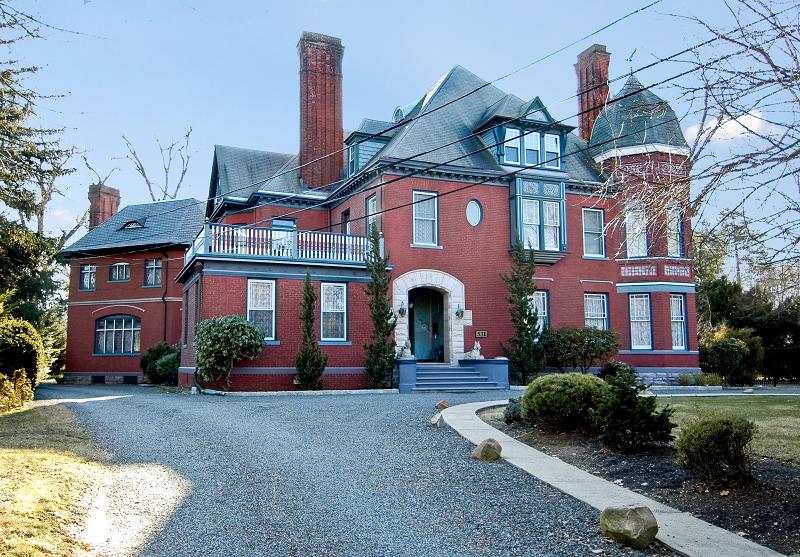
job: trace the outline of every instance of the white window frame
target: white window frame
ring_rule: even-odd
[[[670,294],[670,315],[672,347],[673,350],[687,350],[686,316],[686,308],[685,297],[681,294]],[[680,344],[676,343],[676,331],[680,332]],[[677,309],[675,304],[676,300],[678,302]]]
[[[542,201],[542,237],[543,251],[551,251],[556,252],[561,251],[561,203],[554,201]],[[555,228],[556,233],[555,240],[555,245],[548,244],[549,237],[548,230]],[[554,222],[548,222],[548,207],[555,206],[555,212],[549,214],[556,216]]]
[[[119,262],[112,264],[109,268],[109,282],[126,282],[130,281],[130,267],[128,263]],[[124,278],[119,278],[119,276],[121,269]]]
[[[556,134],[544,134],[544,159],[546,168],[561,168],[561,153],[560,136]],[[548,140],[554,141],[555,150],[548,150]],[[554,153],[557,157],[549,157],[547,153]]]
[[[81,264],[79,270],[79,290],[88,291],[96,290],[96,264]],[[88,276],[86,286],[84,286],[84,276]]]
[[[628,207],[625,212],[625,231],[626,253],[627,258],[643,257],[647,257],[649,252],[647,233],[647,217],[646,210],[642,207]],[[638,214],[639,222],[633,222],[633,217]]]
[[[673,205],[666,208],[666,224],[667,256],[678,257],[682,256],[682,241],[681,211],[679,207]]]
[[[248,279],[247,300],[247,320],[255,323],[251,318],[251,312],[258,311],[271,311],[272,313],[271,325],[272,331],[272,336],[267,336],[265,335],[263,340],[268,341],[272,341],[276,340],[277,333],[276,328],[276,284],[275,280],[256,279]],[[272,294],[270,303],[272,307],[255,307],[252,303],[252,286],[255,284],[267,284],[265,283],[271,284],[271,292]]]
[[[377,225],[377,196],[378,195],[374,194],[366,198],[365,207],[367,216],[366,217],[366,236],[370,236],[372,229],[372,225],[375,224]]]
[[[653,341],[652,336],[652,318],[650,294],[644,293],[638,294],[629,294],[629,306],[628,310],[630,327],[630,341],[632,350],[651,350]],[[635,322],[637,324],[646,324],[648,344],[634,344],[634,335],[633,331]],[[646,310],[640,315],[634,313],[634,300],[646,302],[642,307]]]
[[[549,328],[550,323],[549,304],[549,291],[545,290],[535,290],[531,299],[533,307],[537,310],[537,315],[538,319],[537,324],[540,331],[544,328]]]
[[[506,128],[505,133],[503,162],[517,165],[521,164],[522,158],[522,145],[520,133],[520,130],[515,128]],[[508,155],[508,147],[515,148],[517,151],[517,160],[509,160]]]
[[[523,245],[523,249],[540,250],[541,225],[540,206],[540,201],[537,199],[525,198],[521,198],[520,207],[520,219],[521,223],[520,234],[520,240]],[[530,223],[524,219],[526,214],[525,207],[526,202],[533,204],[535,210],[532,213],[534,219]],[[530,243],[526,241],[525,227],[527,227],[533,227],[535,232],[534,237],[534,241]]]
[[[412,193],[412,240],[414,245],[435,246],[439,246],[438,227],[438,192],[419,191],[415,190]],[[434,223],[433,232],[433,242],[425,242],[419,241],[416,237],[416,220],[422,220]],[[418,206],[422,203],[418,200],[422,198],[432,199],[434,206],[434,218],[417,216]]]
[[[162,260],[158,257],[153,259],[145,259],[144,278],[144,286],[151,287],[155,287],[162,286]],[[150,270],[156,280],[152,281],[148,281],[148,277]]]
[[[584,309],[585,327],[592,327],[601,330],[609,330],[608,309],[608,294],[604,293],[584,293]],[[591,313],[588,302],[591,300],[600,300],[602,310],[599,314]],[[590,324],[590,322],[598,322],[602,320],[602,326],[598,327],[594,324]]]
[[[327,342],[346,341],[348,332],[348,317],[347,313],[348,303],[347,283],[325,282],[320,282],[320,340]],[[343,314],[343,337],[330,337],[325,335],[324,318],[325,313],[339,313]],[[326,286],[331,287],[341,288],[344,294],[343,298],[344,302],[342,310],[328,311],[325,310]]]
[[[528,132],[524,137],[524,162],[526,166],[536,166],[540,164],[541,160],[541,134],[538,132]],[[528,161],[528,150],[532,151],[536,151],[536,161],[532,162]],[[529,144],[535,144],[535,148],[529,147]]]
[[[348,176],[351,176],[355,174],[357,170],[356,145],[352,145],[348,147]]]
[[[583,256],[589,258],[606,258],[605,240],[605,231],[604,212],[602,209],[586,208],[582,208],[583,245]],[[586,215],[589,213],[598,213],[600,216],[600,230],[587,230],[587,224]],[[587,234],[593,235],[593,241],[597,241],[599,239],[600,245],[600,253],[587,253]],[[596,238],[597,234],[599,238]]]

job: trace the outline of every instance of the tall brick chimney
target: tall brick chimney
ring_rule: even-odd
[[[118,189],[99,183],[89,186],[88,197],[90,204],[89,229],[92,229],[99,225],[112,216],[117,213],[120,201],[120,192]]]
[[[300,165],[304,164],[343,148],[342,109],[342,70],[341,66],[344,49],[339,38],[304,31],[297,45],[300,63]],[[307,187],[324,188],[342,177],[344,165],[344,159],[342,151],[323,160],[300,169],[300,178]]]
[[[577,76],[579,101],[579,134],[582,139],[589,141],[594,123],[603,108],[609,94],[608,77],[610,55],[607,51],[605,45],[595,44],[579,54],[575,66]]]

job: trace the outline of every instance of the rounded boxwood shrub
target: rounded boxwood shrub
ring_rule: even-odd
[[[582,328],[564,327],[549,331],[545,345],[545,350],[548,364],[556,367],[561,371],[574,371],[579,370],[585,373],[598,362],[606,359],[616,354],[620,345],[619,337],[614,331],[591,328]]]
[[[518,423],[522,421],[521,410],[521,400],[518,398],[510,398],[508,403],[504,410],[504,420],[506,424]]]
[[[744,341],[730,337],[724,337],[714,339],[702,345],[700,351],[700,364],[703,372],[717,374],[724,378],[725,382],[730,385],[751,385],[755,379],[755,372],[748,368],[747,362],[750,357],[750,350]]]
[[[44,377],[47,365],[47,355],[39,333],[30,323],[21,319],[11,318],[2,318],[0,322],[0,373],[12,380],[16,369],[24,369],[30,383],[34,389]]]
[[[196,350],[196,363],[200,376],[207,381],[223,381],[226,387],[230,388],[229,375],[234,363],[245,358],[252,359],[258,356],[261,352],[264,335],[262,331],[252,323],[237,315],[229,315],[209,319],[199,323],[194,343]]]
[[[609,377],[614,376],[621,372],[628,373],[636,373],[636,369],[624,362],[612,359],[605,363],[605,365],[600,369],[599,378],[606,379]]]
[[[179,349],[175,346],[170,345],[166,342],[162,341],[150,347],[140,360],[140,366],[145,375],[151,383],[161,384],[170,380],[169,373],[166,377],[162,375],[157,366],[158,361],[164,357],[173,354],[179,354]]]
[[[522,398],[521,407],[521,415],[524,420],[550,430],[559,432],[576,431],[589,431],[593,429],[591,410],[598,406],[607,393],[608,387],[604,381],[592,375],[576,373],[552,374],[539,377],[528,386]]]
[[[678,462],[687,469],[698,479],[712,486],[726,486],[752,482],[750,444],[757,430],[754,423],[744,418],[723,416],[700,419],[684,427],[676,443]]]
[[[178,370],[180,363],[180,351],[174,351],[159,358],[155,364],[155,374],[158,379],[158,382],[169,385],[178,385]]]

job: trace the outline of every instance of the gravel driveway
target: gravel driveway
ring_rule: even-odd
[[[112,454],[116,472],[110,474],[104,503],[113,518],[105,529],[114,554],[168,556],[497,556],[630,555],[600,536],[596,512],[504,462],[482,463],[469,458],[473,446],[445,427],[436,430],[428,422],[441,395],[414,395],[223,397],[163,393],[154,388],[127,386],[43,386],[38,390],[37,397],[70,399],[79,422],[93,432],[102,446]],[[451,403],[502,398],[510,393],[445,395]]]

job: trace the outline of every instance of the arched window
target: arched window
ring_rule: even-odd
[[[127,315],[113,315],[96,320],[95,349],[95,354],[138,354],[140,350],[141,323],[139,318]]]

